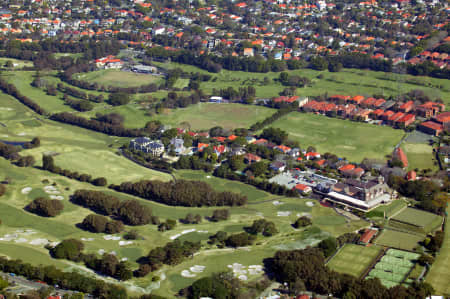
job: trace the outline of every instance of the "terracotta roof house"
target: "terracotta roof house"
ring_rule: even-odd
[[[321,157],[320,154],[321,153],[313,152],[309,152],[305,154],[305,156],[307,160],[316,159]]]
[[[244,161],[245,161],[249,164],[254,163],[252,162],[257,162],[261,161],[261,157],[258,156],[254,154],[248,153],[244,156]]]
[[[403,165],[403,169],[404,168],[408,167],[408,160],[406,155],[403,150],[399,147],[394,150],[393,157],[401,161]]]
[[[450,123],[450,112],[444,112],[442,113],[441,113],[435,117],[435,121],[442,124]]]
[[[431,102],[427,102],[423,104],[416,107],[416,113],[421,116],[428,118],[435,116],[436,116],[437,113],[445,110],[445,105],[440,103]]]
[[[412,170],[408,172],[406,176],[406,178],[408,181],[412,181],[416,180],[417,176],[416,172]]]
[[[399,107],[399,111],[406,113],[410,111],[414,108],[414,103],[413,101],[409,101],[403,104]]]
[[[396,121],[395,122],[398,127],[404,128],[408,126],[414,122],[415,120],[415,115],[413,114],[408,114],[406,115],[405,115]]]
[[[312,192],[312,188],[309,186],[302,184],[298,184],[294,187],[299,193],[303,194],[307,194]]]
[[[419,125],[418,129],[423,132],[436,136],[437,136],[442,133],[444,129],[443,125],[432,121],[426,121]]]
[[[360,238],[360,243],[365,244],[369,244],[372,238],[376,235],[377,231],[378,230],[372,229],[366,229],[362,236]]]

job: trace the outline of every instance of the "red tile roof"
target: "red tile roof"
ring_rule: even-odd
[[[370,241],[377,232],[377,230],[370,229],[366,229],[364,233],[360,238],[360,242],[365,243],[369,243]]]
[[[399,147],[394,150],[394,157],[401,161],[403,165],[404,168],[408,167],[408,160],[406,155],[403,150]]]

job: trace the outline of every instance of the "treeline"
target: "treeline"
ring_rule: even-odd
[[[146,276],[149,273],[157,270],[161,268],[164,264],[173,266],[179,264],[189,257],[193,257],[194,253],[198,251],[201,247],[200,242],[191,242],[187,241],[183,242],[177,240],[168,243],[162,247],[157,247],[151,250],[148,255],[139,259],[140,264],[139,269],[135,271],[135,276],[140,277]]]
[[[285,115],[295,110],[291,108],[283,108],[281,109],[280,109],[270,116],[261,121],[257,122],[250,127],[250,131],[256,132],[271,124]]]
[[[43,155],[42,161],[43,161],[42,165],[42,169],[57,174],[73,179],[83,182],[87,182],[92,184],[96,186],[106,186],[107,182],[106,178],[102,177],[96,178],[93,179],[91,175],[87,174],[80,174],[67,169],[62,169],[55,165],[53,157],[49,155]]]
[[[20,167],[26,167],[33,166],[35,162],[34,157],[30,155],[26,156],[20,156],[19,153],[21,150],[20,146],[16,146],[0,142],[0,156]],[[39,146],[40,142],[39,138],[35,138],[30,142],[24,143],[23,148],[34,148]]]
[[[125,200],[121,201],[115,197],[99,191],[85,190],[77,190],[71,197],[71,201],[76,204],[80,205],[93,211],[96,213],[108,216],[112,216],[116,219],[120,220],[124,223],[130,225],[144,225],[152,222],[152,211],[149,207],[141,205],[137,200]]]
[[[105,254],[99,259],[95,254],[85,254],[82,252],[84,249],[84,245],[81,241],[74,239],[68,239],[64,240],[54,247],[50,249],[50,254],[53,258],[60,259],[65,259],[76,262],[83,262],[87,267],[105,275],[124,281],[133,277],[133,272],[130,268],[130,265],[125,261],[119,261],[115,255],[111,254]]]
[[[256,89],[252,86],[249,86],[245,87],[239,87],[237,91],[233,87],[229,87],[222,89],[216,90],[218,89],[213,88],[212,93],[212,94],[216,96],[218,95],[222,97],[231,101],[241,101],[252,103],[256,95]]]
[[[36,198],[29,204],[25,207],[26,210],[40,216],[47,217],[54,217],[60,214],[64,208],[64,206],[62,202],[58,200],[54,200],[43,198]]]
[[[448,199],[447,190],[448,186],[444,186],[441,192],[441,188],[437,184],[430,180],[421,180],[409,181],[403,177],[399,176],[395,176],[391,175],[387,181],[388,185],[393,189],[397,191],[402,195],[406,197],[413,198],[418,202],[418,207],[422,209],[433,213],[440,214],[444,214],[447,204]]]
[[[139,129],[130,129],[126,128],[121,125],[116,125],[104,122],[99,121],[95,119],[89,119],[66,112],[62,112],[54,114],[49,118],[52,120],[69,124],[96,131],[109,135],[117,136],[122,137],[137,137],[142,135],[144,133]]]
[[[325,264],[325,258],[323,252],[320,248],[308,248],[303,250],[283,251],[276,252],[275,256],[264,261],[267,272],[275,278],[278,282],[287,283],[290,294],[295,295],[303,292],[307,290],[318,294],[331,295],[338,298],[384,298],[388,299],[415,298],[424,298],[434,293],[433,287],[426,283],[414,283],[407,288],[401,285],[396,286],[389,289],[382,285],[379,279],[359,279],[353,276],[346,274],[341,274],[329,269]]]
[[[28,107],[37,113],[41,115],[47,115],[47,112],[41,107],[36,103],[29,98],[21,94],[19,90],[12,84],[8,83],[7,81],[2,78],[0,78],[0,89],[7,94],[8,94],[14,97],[20,101],[20,102]]]
[[[231,180],[239,181],[253,186],[264,191],[268,192],[273,194],[286,196],[291,197],[295,197],[299,194],[295,190],[289,189],[284,186],[275,183],[271,183],[266,180],[256,180],[244,174],[239,174],[234,171],[227,165],[223,164],[214,171],[214,176]]]
[[[167,96],[159,103],[155,106],[158,112],[158,108],[168,108],[172,109],[179,108],[184,108],[189,106],[190,105],[196,104],[200,102],[202,98],[206,97],[205,96],[202,91],[196,91],[189,95],[179,95],[175,92],[169,92]]]
[[[33,266],[29,263],[25,263],[21,260],[14,260],[4,257],[0,257],[0,271],[7,273],[14,273],[25,277],[31,280],[39,280],[51,285],[58,285],[63,289],[72,290],[90,294],[97,298],[108,299],[124,299],[128,298],[125,288],[114,284],[106,283],[105,281],[85,276],[77,272],[64,272],[52,266],[47,265]]]
[[[129,182],[125,182],[119,185],[111,185],[110,187],[117,191],[126,193],[150,200],[173,206],[186,206],[190,207],[213,206],[239,206],[247,204],[247,197],[242,195],[230,192],[217,192],[208,184],[204,182],[198,181],[178,180],[174,182],[167,182],[143,180],[135,183]]]
[[[62,92],[69,95],[80,99],[87,100],[98,103],[102,103],[104,100],[104,98],[102,94],[98,95],[86,93],[86,92],[78,90],[78,89],[67,86],[61,83],[57,83],[57,89]]]

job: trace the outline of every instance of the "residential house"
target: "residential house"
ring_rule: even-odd
[[[248,164],[252,164],[253,162],[257,162],[261,161],[261,157],[260,157],[256,155],[251,153],[246,153],[248,154],[245,154],[244,158],[244,162],[246,162]]]
[[[305,155],[305,157],[307,160],[311,160],[318,159],[321,157],[320,153],[314,152],[307,152]]]
[[[176,154],[176,155],[180,155],[186,151],[186,149],[184,145],[184,140],[181,138],[172,138],[170,141],[170,147],[172,147]]]
[[[298,184],[293,188],[296,188],[294,189],[300,193],[300,194],[305,195],[306,195],[312,192],[312,188],[311,187],[304,184]]]
[[[422,132],[436,136],[437,136],[443,132],[444,128],[442,124],[437,123],[433,121],[427,121],[422,123],[418,126],[418,130],[422,131]]]
[[[270,168],[275,171],[279,172],[283,172],[284,171],[286,167],[286,163],[281,161],[275,161],[270,164]]]
[[[163,154],[164,152],[164,145],[159,141],[154,141],[150,139],[147,137],[139,137],[130,141],[130,147],[136,150],[142,151],[142,152],[151,154],[153,156],[159,156]]]
[[[403,150],[399,147],[398,147],[394,150],[393,154],[393,158],[398,160],[402,162],[403,166],[403,168],[407,168],[408,166],[408,160],[406,155]]]
[[[409,101],[405,103],[404,103],[399,107],[399,111],[406,113],[411,112],[409,111],[413,110],[414,106],[414,102],[413,101]]]
[[[440,112],[445,110],[445,105],[440,103],[431,102],[427,102],[423,104],[416,107],[416,111],[417,115],[427,118],[430,118],[435,116]]]

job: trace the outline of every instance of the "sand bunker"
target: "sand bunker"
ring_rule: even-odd
[[[208,231],[204,230],[199,230],[196,232],[201,233],[208,233]]]
[[[238,278],[239,279],[243,281],[246,281],[248,279],[246,275],[239,275]]]
[[[185,230],[180,233],[170,237],[171,240],[174,240],[185,234],[192,233],[190,232],[194,232],[197,230],[195,229],[187,229],[189,230]]]
[[[133,241],[120,241],[119,244],[119,246],[125,246],[133,244]]]
[[[227,266],[229,268],[233,271],[234,276],[241,280],[246,280],[248,279],[247,274],[250,275],[258,275],[263,273],[263,267],[260,265],[251,265],[247,267],[239,263],[234,263]]]
[[[194,266],[189,268],[190,272],[197,273],[202,273],[206,267],[201,265],[194,265]]]
[[[274,206],[275,205],[276,206],[281,205],[284,203],[276,200],[272,202]]]
[[[28,242],[28,240],[24,238],[19,238],[13,241],[16,243],[23,243]]]
[[[277,214],[277,216],[283,217],[290,216],[291,214],[291,212],[289,211],[278,211]]]
[[[309,201],[305,203],[307,204],[306,205],[309,207],[313,207],[315,205],[314,202]]]
[[[51,199],[60,200],[64,200],[64,197],[63,196],[51,195],[50,196]]]
[[[103,255],[105,252],[105,250],[103,249],[99,249],[98,252],[98,254]]]
[[[112,240],[117,241],[121,240],[121,237],[120,236],[106,235],[102,237],[106,240]]]
[[[31,241],[28,243],[31,245],[39,246],[48,244],[49,241],[46,239],[35,239]]]
[[[21,132],[16,135],[20,136],[24,136],[28,134],[24,132],[23,132]]]
[[[26,187],[22,189],[21,192],[23,194],[29,194],[32,190],[32,188],[30,187]]]
[[[192,273],[187,270],[183,270],[181,273],[181,276],[187,278],[192,278],[196,277],[196,275]]]
[[[94,241],[94,238],[81,238],[81,241],[89,242]]]
[[[128,258],[125,257],[120,260],[121,261],[128,261]]]
[[[312,215],[309,213],[304,212],[300,213],[297,213],[296,216],[299,217],[305,217],[312,218]]]

